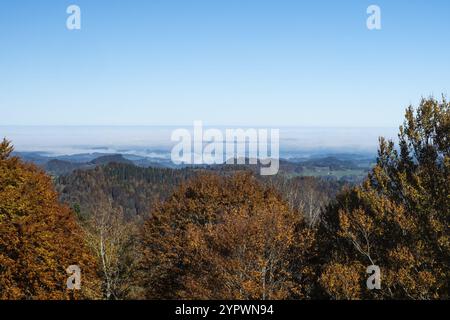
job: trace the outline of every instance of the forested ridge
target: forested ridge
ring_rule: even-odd
[[[111,199],[114,206],[120,208],[127,217],[132,218],[136,216],[144,216],[149,214],[151,210],[157,202],[163,200],[173,192],[175,187],[196,174],[195,171],[186,169],[144,168],[135,166],[131,164],[115,163],[109,163],[105,165],[86,170],[78,170],[68,175],[59,176],[56,180],[56,188],[59,192],[61,201],[65,202],[76,208],[83,214],[88,215],[95,207],[102,196]]]
[[[440,101],[430,98],[422,101],[416,110],[410,106],[406,111],[404,124],[399,128],[399,144],[380,138],[376,165],[360,184],[282,174],[272,177],[260,177],[246,167],[221,166],[206,168],[141,168],[125,161],[99,163],[89,168],[70,168],[70,172],[51,179],[43,170],[12,155],[12,144],[5,139],[0,147],[0,299],[449,299],[450,149],[450,105],[444,98]],[[83,277],[81,290],[69,290],[66,286],[68,265],[80,265]],[[381,289],[368,290],[366,268],[371,265],[379,266],[381,273]]]

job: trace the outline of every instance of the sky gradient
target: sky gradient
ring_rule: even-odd
[[[41,1],[3,0],[0,9],[0,125],[192,125],[193,120],[201,120],[208,125],[283,126],[335,126],[397,127],[402,121],[405,107],[419,102],[421,97],[448,95],[450,82],[450,1],[400,0],[393,1],[363,0],[328,1],[244,0],[133,0],[129,1],[113,0],[47,0]],[[382,30],[371,31],[366,28],[366,9],[371,3],[381,6]],[[67,8],[71,3],[81,7],[81,30],[66,30]]]

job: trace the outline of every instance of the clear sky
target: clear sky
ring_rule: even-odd
[[[410,103],[417,104],[422,96],[448,94],[450,85],[450,1],[444,0],[371,0],[315,1],[257,0],[70,0],[1,0],[0,8],[0,125],[187,125],[198,119],[209,125],[350,126],[397,126],[402,122],[404,109]],[[81,30],[70,31],[66,28],[67,8],[71,3],[81,7]],[[366,26],[367,8],[371,4],[380,5],[382,29],[369,31]]]

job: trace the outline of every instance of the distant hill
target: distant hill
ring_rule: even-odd
[[[158,157],[158,158],[145,157],[132,154],[116,154],[96,153],[53,156],[40,152],[18,152],[14,154],[27,161],[35,163],[43,168],[50,174],[54,176],[58,176],[72,173],[75,169],[89,169],[98,166],[114,163],[133,165],[145,168],[169,168],[176,169],[185,168],[209,170],[220,172],[233,172],[237,170],[249,170],[257,174],[260,170],[260,165],[248,165],[248,158],[245,165],[228,165],[224,164],[212,165],[177,165],[172,163],[170,159]],[[353,183],[358,183],[362,181],[374,163],[374,158],[366,154],[344,154],[346,153],[299,158],[280,159],[279,164],[279,173],[288,177],[307,176],[319,177],[328,180],[335,180]]]
[[[90,166],[83,164],[70,162],[56,159],[53,159],[44,164],[44,170],[49,173],[57,176],[70,173],[75,170],[78,169],[85,167],[86,168]]]
[[[306,167],[328,167],[332,170],[353,169],[357,169],[358,167],[353,160],[343,160],[339,159],[336,157],[332,156],[328,156],[328,157],[319,158],[315,158],[308,160],[299,161],[298,163]]]
[[[53,158],[49,157],[37,152],[13,152],[12,156],[16,156],[20,158],[25,162],[30,162],[35,164],[39,166],[44,165],[50,160],[55,158]]]
[[[100,165],[112,163],[117,163],[128,164],[132,165],[133,163],[133,161],[126,159],[120,154],[111,154],[113,155],[109,155],[101,156],[89,162],[89,164]]]
[[[126,217],[131,218],[138,216],[142,216],[150,213],[152,208],[160,201],[171,195],[175,187],[196,174],[196,170],[186,169],[150,168],[138,167],[130,164],[111,162],[112,163],[97,166],[87,170],[76,170],[69,174],[61,176],[55,180],[57,190],[60,195],[60,199],[72,207],[79,207],[81,211],[81,216],[88,216],[98,206],[100,199],[107,199],[111,200],[113,207],[124,213]]]

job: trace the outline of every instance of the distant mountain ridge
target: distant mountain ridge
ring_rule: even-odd
[[[46,172],[51,173],[55,175],[61,175],[69,173],[77,169],[90,167],[88,165],[80,163],[76,163],[57,159],[53,159],[45,163],[43,167]]]
[[[41,167],[48,173],[54,176],[59,176],[69,174],[76,170],[85,170],[113,163],[123,164],[145,168],[202,168],[207,170],[220,171],[234,171],[244,168],[255,172],[260,169],[260,165],[248,165],[248,158],[245,165],[229,165],[225,164],[207,165],[176,165],[168,159],[143,157],[138,155],[114,153],[115,154],[99,153],[52,156],[38,152],[15,152],[15,154],[27,162],[31,162]],[[354,183],[362,180],[373,165],[375,159],[364,154],[338,154],[334,155],[327,155],[303,158],[279,159],[280,168],[279,173],[290,177],[301,176],[312,176],[328,179],[343,180]]]
[[[113,163],[119,163],[130,164],[134,164],[134,162],[123,157],[123,155],[119,154],[111,154],[113,155],[109,155],[101,156],[89,162],[91,164],[97,165]]]
[[[168,160],[159,158],[153,159],[135,155],[122,154],[92,153],[88,153],[69,155],[61,155],[57,156],[49,155],[43,152],[14,152],[14,155],[27,162],[33,163],[41,167],[48,173],[55,176],[69,174],[75,170],[79,169],[83,170],[93,168],[100,165],[106,165],[112,163],[116,163],[132,165],[145,168],[151,167],[160,168],[173,168],[178,167]]]

